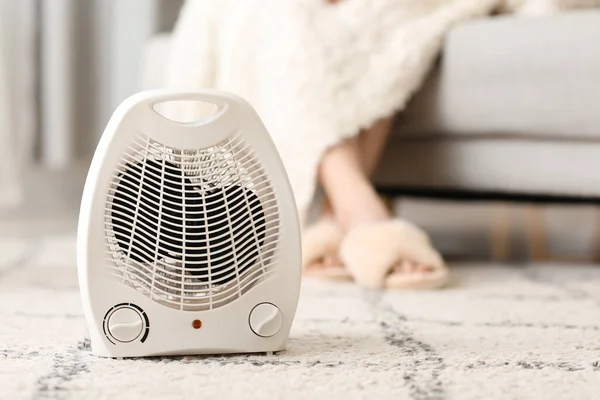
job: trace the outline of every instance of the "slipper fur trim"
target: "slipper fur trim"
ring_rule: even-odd
[[[345,237],[340,248],[340,258],[359,285],[370,288],[380,288],[386,286],[386,280],[392,267],[401,260],[409,260],[433,268],[431,277],[438,281],[445,273],[446,267],[441,256],[432,246],[426,233],[416,226],[405,220],[397,219],[353,228]],[[428,273],[422,273],[422,280],[427,280]],[[408,286],[415,287],[419,286],[414,281]],[[398,283],[397,278],[393,279],[390,284]],[[444,272],[435,274],[438,270]],[[406,283],[411,282],[411,277]]]
[[[326,221],[319,222],[309,227],[303,232],[302,249],[302,261],[303,269],[310,265],[320,258],[332,253],[337,254],[343,237],[342,230],[333,222]]]

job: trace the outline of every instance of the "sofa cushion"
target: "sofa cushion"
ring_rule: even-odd
[[[600,138],[600,14],[600,10],[574,12],[539,18],[499,17],[474,21],[457,26],[447,37],[441,62],[439,67],[399,119],[399,133],[406,135],[443,134],[450,135],[534,135],[563,138]]]

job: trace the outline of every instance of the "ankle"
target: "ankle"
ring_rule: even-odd
[[[385,204],[374,191],[368,195],[354,196],[336,210],[336,217],[344,229],[348,230],[361,225],[387,220],[393,217]]]

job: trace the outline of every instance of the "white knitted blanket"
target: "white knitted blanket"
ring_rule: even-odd
[[[321,156],[327,148],[371,125],[377,120],[403,109],[410,97],[420,86],[438,54],[445,34],[453,24],[467,19],[483,16],[503,5],[505,11],[513,11],[528,4],[530,10],[550,11],[553,5],[564,8],[563,0],[344,0],[333,5],[321,0],[188,0],[183,9],[172,38],[166,85],[173,88],[190,89],[214,87],[234,92],[252,103],[265,122],[286,165],[301,216],[305,216],[314,193],[316,169]],[[182,103],[172,111],[174,118],[193,119],[198,109],[191,104]]]

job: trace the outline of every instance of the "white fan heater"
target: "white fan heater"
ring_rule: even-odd
[[[301,251],[299,223],[294,199],[284,167],[272,141],[256,112],[248,103],[233,95],[217,91],[182,93],[151,91],[137,94],[125,101],[114,113],[99,143],[90,168],[83,195],[78,232],[78,272],[84,310],[90,332],[93,354],[107,357],[132,357],[167,355],[272,352],[284,349],[297,307],[301,275]],[[214,104],[216,111],[201,120],[188,123],[172,121],[156,111],[158,104],[173,101],[197,101]]]

